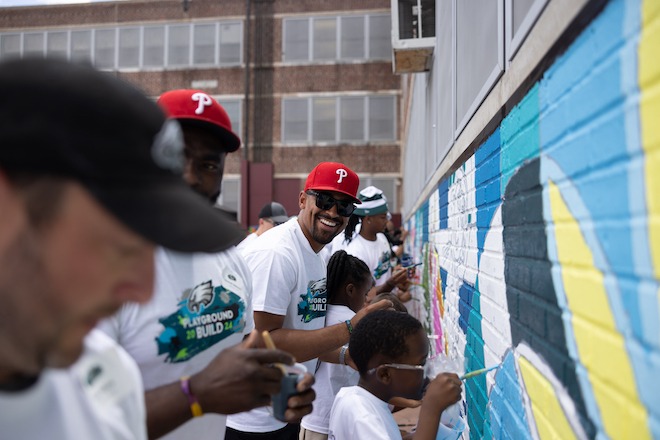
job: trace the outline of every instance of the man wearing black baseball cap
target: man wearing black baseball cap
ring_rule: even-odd
[[[185,185],[180,176],[184,161],[180,129],[175,121],[167,121],[163,111],[137,89],[108,74],[101,73],[88,66],[52,59],[25,59],[0,62],[0,425],[6,438],[146,438],[141,383],[137,368],[127,354],[102,333],[93,329],[98,321],[118,310],[125,302],[146,302],[153,292],[155,244],[181,251],[219,251],[234,245],[241,231]]]
[[[125,305],[118,314],[100,324],[101,328],[124,347],[137,362],[144,381],[149,436],[170,439],[223,440],[226,415],[270,404],[270,396],[280,389],[281,372],[272,363],[292,363],[292,356],[280,351],[256,350],[251,348],[260,344],[260,338],[254,330],[252,307],[252,277],[244,261],[234,247],[221,252],[184,254],[160,248],[156,253],[156,279],[154,296],[148,303]],[[170,119],[182,125],[185,161],[183,180],[212,207],[220,193],[226,155],[239,149],[240,139],[233,132],[229,117],[223,107],[204,91],[192,89],[166,91],[157,100]],[[294,421],[311,411],[313,377],[309,375],[301,385],[301,390],[307,390],[300,400],[301,406],[289,409]],[[190,220],[194,225],[197,219],[191,216]]]
[[[289,220],[287,212],[283,205],[274,201],[272,201],[265,204],[261,209],[258,215],[258,225],[256,230],[250,234],[235,247],[240,250],[244,249],[251,242],[268,230]]]

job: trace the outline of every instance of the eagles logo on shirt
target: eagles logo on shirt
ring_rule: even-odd
[[[386,273],[390,270],[391,266],[390,258],[392,253],[388,252],[384,252],[381,256],[380,261],[379,259],[378,265],[374,270],[374,278],[379,279]]]
[[[158,354],[168,354],[164,362],[176,363],[186,361],[222,340],[235,333],[242,332],[245,326],[245,305],[241,297],[221,285],[213,287],[211,280],[207,280],[184,292],[183,298],[178,304],[179,309],[174,313],[158,320],[166,328],[156,339],[158,346]]]
[[[310,281],[306,293],[300,295],[300,300],[298,304],[298,313],[301,317],[302,322],[307,323],[318,317],[324,318],[326,314],[327,299],[326,278],[322,279],[317,281]]]

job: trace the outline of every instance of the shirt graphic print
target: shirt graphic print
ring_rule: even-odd
[[[242,332],[245,326],[245,303],[237,293],[241,288],[234,273],[224,272],[222,285],[214,286],[211,280],[203,282],[184,292],[176,312],[158,320],[166,328],[156,339],[158,347],[158,354],[167,354],[164,362],[177,363],[186,361],[210,347],[235,333]]]
[[[302,322],[307,323],[317,318],[324,318],[326,314],[327,299],[326,282],[326,278],[315,281],[310,281],[305,294],[300,294],[300,300],[298,304],[298,314],[301,318]]]

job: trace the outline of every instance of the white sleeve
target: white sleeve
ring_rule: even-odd
[[[251,252],[244,254],[246,262],[252,273],[253,295],[253,311],[261,311],[278,315],[286,315],[291,299],[291,294],[295,289],[297,283],[296,276],[296,265],[285,255],[275,250],[270,249]]]

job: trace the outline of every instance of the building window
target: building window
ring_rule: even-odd
[[[313,123],[312,128],[312,139],[319,142],[332,142],[336,140],[336,106],[337,98],[314,98],[312,101],[312,119]]]
[[[286,19],[284,22],[284,53],[283,51],[284,61],[305,61],[309,59],[309,19]]]
[[[302,143],[307,142],[309,138],[308,129],[309,122],[308,105],[308,98],[300,99],[285,99],[283,102],[283,128],[284,132],[282,138],[285,143]]]
[[[222,183],[221,193],[216,203],[219,206],[228,213],[236,216],[236,220],[240,221],[240,180],[240,176],[223,176]]]
[[[216,24],[196,24],[193,28],[193,64],[198,65],[202,65],[206,64],[210,65],[215,64],[215,42],[217,41],[216,34]]]
[[[38,33],[27,33],[23,35],[24,40],[23,43],[23,56],[44,56],[44,48],[45,40],[43,31]]]
[[[329,17],[290,18],[283,20],[283,61],[288,62],[298,62],[356,60],[390,60],[391,52],[390,24],[391,20],[389,14],[364,15]]]
[[[3,58],[7,58],[19,56],[21,52],[21,34],[2,34],[0,41],[0,54]]]
[[[119,42],[118,65],[119,68],[138,68],[140,61],[140,28],[119,28]]]
[[[94,52],[94,63],[97,68],[104,69],[112,69],[115,65],[115,29],[103,29],[95,31]]]
[[[217,100],[227,112],[230,119],[232,130],[237,136],[242,137],[242,124],[241,99],[229,99],[217,98]]]
[[[334,18],[327,19],[317,19],[313,20],[313,52],[314,60],[333,60],[337,58],[337,46],[336,42],[337,38],[336,25],[338,21]]]
[[[365,58],[365,46],[363,43],[365,40],[365,17],[360,16],[358,17],[340,17],[341,29],[341,49],[340,58],[349,60],[352,59],[361,59]]]
[[[373,96],[369,98],[369,140],[391,140],[395,138],[394,125],[395,115],[393,97],[387,96]]]
[[[365,99],[362,97],[340,97],[341,104],[340,111],[340,140],[343,142],[357,142],[365,140]]]
[[[143,67],[163,67],[165,62],[164,56],[165,48],[164,44],[165,38],[165,30],[164,26],[159,26],[155,27],[145,27],[143,33],[143,52],[142,63]]]
[[[78,31],[72,31],[70,41],[70,56],[72,60],[91,62],[92,57],[91,34],[91,30],[80,30]]]
[[[243,33],[242,28],[242,23],[220,24],[219,58],[219,65],[239,65],[242,61],[242,55],[243,51],[242,46],[242,37]]]
[[[167,66],[188,66],[190,62],[190,27],[187,25],[176,25],[168,27],[168,45]]]
[[[328,144],[351,143],[387,142],[396,140],[396,97],[392,95],[369,95],[365,96],[347,96],[296,98],[284,98],[282,106],[282,140],[285,145],[306,145],[316,143]]]
[[[106,70],[152,68],[211,66],[230,66],[242,64],[243,23],[239,21],[227,22],[205,22],[154,26],[106,27],[95,29],[74,29],[69,32],[58,30],[38,32],[0,34],[0,59],[12,56],[41,55],[65,57],[76,60],[90,60],[97,68]]]
[[[369,59],[389,59],[392,57],[391,34],[391,17],[388,15],[381,15],[377,16],[368,16],[369,30]]]
[[[47,57],[53,57],[66,58],[68,54],[68,32],[64,31],[60,31],[56,32],[47,32]]]

